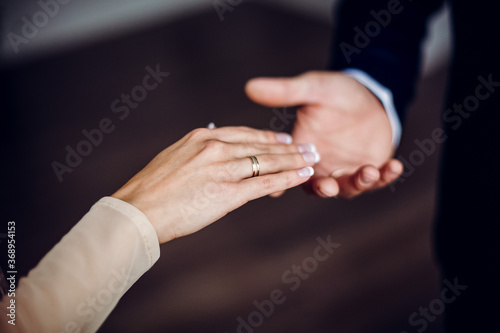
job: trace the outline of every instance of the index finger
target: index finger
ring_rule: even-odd
[[[286,144],[292,144],[292,138],[290,134],[286,133],[279,132],[275,132],[268,130],[259,130],[244,126],[239,126],[237,127],[225,127],[217,128],[212,130],[213,135],[219,140],[231,143],[243,142],[248,143],[254,143],[275,144],[279,143]]]

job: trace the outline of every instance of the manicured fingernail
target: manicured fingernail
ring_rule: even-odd
[[[276,137],[278,142],[286,144],[290,144],[292,143],[292,139],[291,135],[290,135],[286,133],[276,133]]]
[[[320,157],[319,153],[315,152],[304,152],[306,153],[302,153],[302,155],[304,159],[307,163],[317,163],[320,161]]]
[[[300,144],[297,146],[300,153],[311,152],[316,152],[317,150],[315,145],[313,144]]]
[[[309,166],[310,167],[306,167],[297,171],[299,176],[302,177],[309,177],[313,175],[314,175],[314,170],[313,168]]]
[[[207,127],[209,129],[214,129],[215,128],[215,124],[212,122],[210,122]]]

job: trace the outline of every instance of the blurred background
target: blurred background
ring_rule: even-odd
[[[289,131],[293,122],[281,116],[286,110],[260,107],[247,100],[242,87],[248,79],[258,76],[293,76],[308,70],[323,70],[329,61],[337,0],[212,1],[192,0],[126,0],[46,1],[0,1],[1,42],[1,105],[2,165],[5,186],[2,192],[2,221],[17,221],[18,264],[25,275],[101,196],[110,195],[161,151],[191,130],[213,121],[217,126],[244,125],[265,129],[283,125]],[[287,299],[254,332],[417,332],[408,317],[439,296],[439,272],[433,256],[432,236],[437,169],[440,152],[430,155],[410,176],[393,187],[352,200],[321,200],[307,195],[298,187],[278,199],[264,198],[250,203],[200,232],[164,245],[159,262],[125,295],[100,332],[237,332],[239,316],[247,320],[256,309],[253,302],[267,300],[274,289],[282,289]],[[406,119],[402,143],[396,155],[407,158],[416,148],[413,140],[427,138],[439,123],[446,83],[451,41],[447,7],[430,21],[417,95]],[[52,168],[53,161],[64,163],[67,145],[74,148],[85,138],[81,131],[96,129],[103,118],[112,119],[115,129],[60,181]],[[313,254],[319,236],[342,245],[292,292],[281,275]],[[170,74],[121,120],[113,110],[112,103],[141,84],[149,66]],[[426,328],[426,332],[441,332],[440,316]]]

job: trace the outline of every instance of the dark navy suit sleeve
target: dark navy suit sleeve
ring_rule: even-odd
[[[335,70],[341,70],[347,68],[356,68],[364,71],[392,91],[395,106],[401,120],[404,120],[404,111],[413,94],[420,63],[420,45],[426,31],[427,18],[443,4],[444,0],[343,0],[339,6],[337,21],[337,28],[334,35],[333,57],[330,69]]]

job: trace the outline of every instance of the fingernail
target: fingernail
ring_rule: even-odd
[[[316,152],[317,150],[315,145],[313,144],[300,144],[297,146],[300,153],[311,152]]]
[[[297,171],[299,176],[304,178],[309,177],[313,175],[314,175],[314,170],[313,168],[309,166],[310,167],[306,167]]]
[[[387,171],[394,177],[399,177],[399,176],[403,171],[401,166],[399,165],[394,166],[394,165]]]
[[[375,176],[372,172],[368,172],[364,171],[366,172],[362,172],[360,179],[360,183],[365,186],[371,185],[376,179],[376,174]]]
[[[319,153],[315,152],[304,152],[306,153],[302,153],[302,155],[304,159],[307,163],[317,163],[320,161],[320,157]]]
[[[276,137],[278,142],[286,144],[290,144],[292,143],[292,139],[291,135],[290,135],[286,133],[276,133]]]
[[[320,188],[317,189],[317,190],[326,197],[332,197],[332,195],[328,193],[326,193],[326,191]]]
[[[325,196],[325,197],[330,198],[338,199],[338,195],[336,195],[328,194],[321,190],[317,190],[321,193]]]
[[[214,129],[215,128],[215,124],[212,122],[210,122],[207,127],[209,129]]]
[[[329,198],[332,197],[336,197],[338,194],[338,188],[336,188],[331,184],[323,184],[316,188],[316,191],[323,195],[324,196]]]
[[[392,170],[388,170],[386,173],[386,177],[391,179],[395,179],[399,177],[399,173],[395,172]]]

